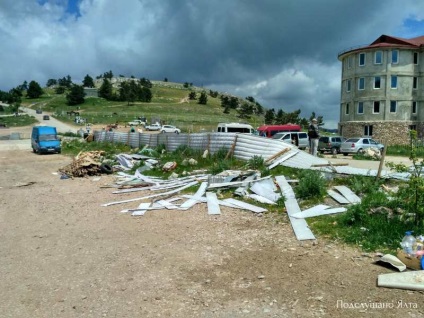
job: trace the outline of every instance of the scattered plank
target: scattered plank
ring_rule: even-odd
[[[323,215],[327,215],[332,214],[339,213],[347,211],[347,209],[343,207],[336,207],[338,208],[324,209],[320,209],[322,210],[316,209],[309,209],[299,213],[292,214],[293,217],[298,218],[303,218],[314,217]]]
[[[184,208],[186,209],[190,208],[200,201],[195,198],[199,197],[199,198],[203,196],[205,194],[207,186],[207,182],[202,182],[202,183],[196,193],[194,194],[194,198],[188,200],[180,205],[180,208]]]
[[[292,148],[288,147],[286,148],[285,148],[277,153],[271,156],[267,159],[265,160],[265,164],[269,163],[270,162],[276,158],[282,155],[287,152]]]
[[[350,201],[345,198],[345,197],[338,193],[333,190],[329,189],[327,192],[331,197],[339,203],[342,204],[347,204],[351,203]]]
[[[378,281],[377,285],[380,287],[384,287],[404,289],[413,290],[424,290],[424,269],[419,271],[413,271],[397,273],[382,274],[378,275]]]
[[[196,181],[194,181],[189,183],[184,186],[169,192],[151,195],[146,196],[142,197],[125,200],[120,201],[116,201],[103,204],[100,206],[108,206],[125,203],[139,201],[146,199],[152,198],[156,197],[173,193],[178,193],[178,192],[195,185],[199,183]]]
[[[261,203],[269,204],[272,205],[276,205],[276,203],[275,202],[270,200],[265,197],[255,194],[248,194],[247,197],[255,200]]]
[[[221,213],[218,200],[216,194],[217,193],[210,192],[206,192],[207,205],[208,209],[208,214],[211,215],[220,215]]]
[[[275,178],[277,183],[279,186],[281,191],[286,198],[285,205],[293,230],[297,239],[300,240],[312,240],[316,239],[312,232],[308,226],[307,222],[303,219],[297,219],[291,215],[301,212],[300,208],[296,199],[292,188],[287,181],[284,176],[276,176]]]
[[[360,203],[361,201],[361,199],[353,192],[347,187],[345,186],[334,186],[334,188],[340,192],[350,203]]]
[[[268,166],[268,169],[271,169],[278,165],[286,160],[287,160],[295,155],[300,151],[298,150],[296,150],[296,151],[292,149],[292,151],[291,151],[277,160],[272,163],[272,164]]]
[[[256,213],[260,213],[267,212],[267,210],[263,208],[244,202],[235,199],[229,198],[222,201],[235,205],[244,209],[249,210]]]

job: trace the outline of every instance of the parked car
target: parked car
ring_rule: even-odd
[[[44,115],[43,118],[43,120],[50,120],[50,119],[49,115]]]
[[[180,129],[175,127],[176,126],[168,125],[163,125],[161,129],[160,128],[161,133],[174,133],[178,134],[182,131]]]
[[[42,110],[40,109],[36,109],[36,114],[42,114]]]
[[[350,138],[341,144],[340,151],[343,155],[347,156],[349,154],[363,153],[367,148],[378,148],[381,152],[384,148],[384,145],[379,143],[371,138],[365,138],[358,137],[354,138]]]
[[[319,138],[318,149],[318,151],[322,153],[327,152],[334,154],[340,153],[340,148],[341,144],[346,140],[343,137],[339,136],[323,136]]]
[[[144,126],[145,124],[145,122],[141,120],[137,120],[139,119],[128,122],[128,125],[133,126],[138,126],[140,125]]]
[[[148,124],[145,128],[146,130],[151,131],[159,131],[161,129],[161,125],[157,123],[149,125]]]
[[[296,145],[299,149],[305,149],[310,146],[309,145],[309,141],[308,136],[306,132],[281,132],[274,134],[271,139],[275,139],[280,140],[287,143]]]

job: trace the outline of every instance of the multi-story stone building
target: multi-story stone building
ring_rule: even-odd
[[[417,130],[420,139],[424,134],[424,36],[410,39],[397,38],[392,36],[382,35],[370,45],[352,48],[339,53],[338,58],[342,63],[342,75],[339,131],[344,137],[365,136],[371,136],[375,139],[388,145],[409,143],[409,133],[411,129]]]

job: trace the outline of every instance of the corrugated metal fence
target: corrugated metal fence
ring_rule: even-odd
[[[223,148],[228,150],[233,149],[234,156],[239,159],[247,160],[255,156],[262,156],[265,160],[277,153],[287,148],[298,149],[290,144],[284,143],[280,141],[248,134],[224,133],[205,133],[183,134],[150,134],[134,132],[134,133],[111,132],[101,131],[94,131],[94,141],[107,141],[116,143],[120,142],[129,145],[133,148],[141,148],[146,145],[149,147],[154,148],[163,143],[168,151],[175,151],[179,146],[185,145],[193,149],[203,150],[207,150],[212,154]]]

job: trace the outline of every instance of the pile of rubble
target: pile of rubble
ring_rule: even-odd
[[[92,151],[90,152],[80,152],[73,160],[70,164],[58,170],[63,176],[68,177],[81,177],[97,175],[104,173],[108,174],[113,172],[112,167],[106,163],[102,163],[102,159],[105,151]]]

